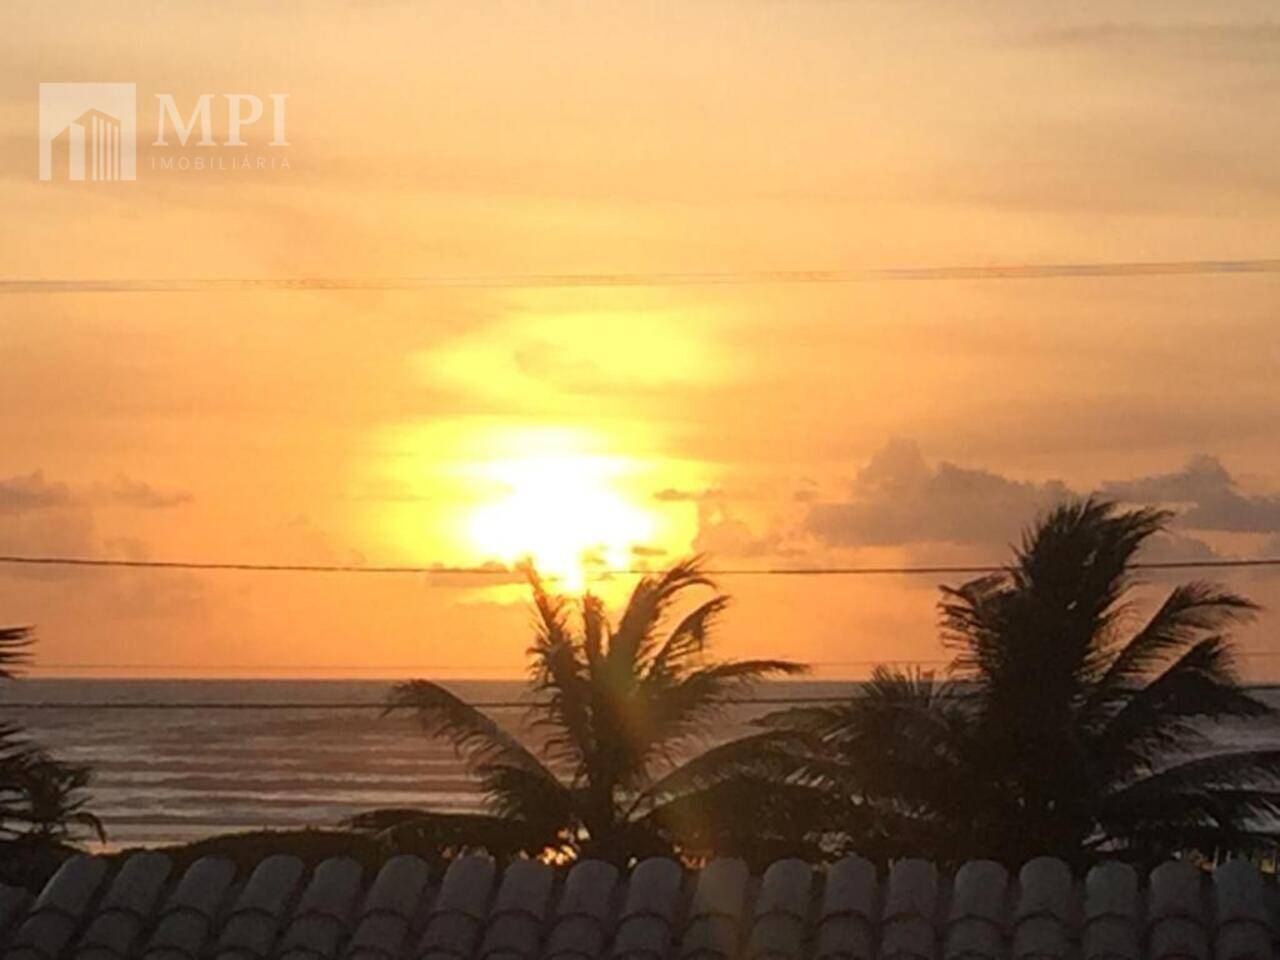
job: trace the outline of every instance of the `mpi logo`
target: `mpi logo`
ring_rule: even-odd
[[[136,180],[136,85],[131,83],[41,83],[39,87],[39,180],[62,179],[74,181]]]
[[[290,147],[285,128],[286,94],[273,93],[264,98],[248,93],[200,94],[192,104],[180,105],[172,94],[156,93],[155,139],[148,144],[145,159],[153,172],[289,170],[289,159],[280,149]],[[39,87],[39,176],[40,180],[101,181],[136,180],[139,158],[136,84],[129,83],[42,83]],[[225,136],[215,137],[215,131],[225,131]]]

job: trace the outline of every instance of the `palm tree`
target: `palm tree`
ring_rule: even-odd
[[[0,723],[0,844],[33,850],[75,839],[80,828],[86,828],[99,839],[105,840],[102,823],[86,809],[89,800],[83,791],[90,779],[89,768],[59,762],[26,739],[24,729],[16,723]],[[19,666],[27,661],[34,636],[30,628],[0,628],[0,681],[15,679]]]
[[[800,665],[780,660],[707,660],[708,636],[729,600],[718,593],[669,624],[676,603],[694,588],[715,588],[696,559],[679,563],[663,574],[640,578],[616,624],[610,622],[601,599],[588,593],[576,602],[551,593],[530,569],[536,637],[530,650],[532,699],[528,719],[537,747],[530,747],[491,718],[437,683],[419,679],[398,685],[390,695],[389,710],[412,710],[425,733],[449,740],[479,780],[487,802],[487,814],[468,817],[465,825],[474,846],[493,845],[535,853],[558,846],[570,854],[620,860],[679,845],[676,799],[682,771],[698,764],[697,758],[682,765],[680,758],[706,734],[710,720],[762,678],[800,673]],[[383,810],[356,819],[357,826],[417,830],[436,837],[456,835],[450,816]]]
[[[1089,498],[1056,507],[1026,534],[1006,570],[944,590],[940,610],[944,642],[955,651],[948,681],[881,668],[853,699],[833,707],[785,711],[764,719],[765,726],[809,737],[810,757],[791,774],[839,795],[857,815],[857,841],[888,856],[993,857],[1015,863],[1046,851],[1080,862],[1104,853],[1146,861],[1180,850],[1237,850],[1272,840],[1280,807],[1280,749],[1224,750],[1211,734],[1215,721],[1264,718],[1271,709],[1241,689],[1234,668],[1230,629],[1254,615],[1255,604],[1221,587],[1198,581],[1175,587],[1135,630],[1135,558],[1142,545],[1163,529],[1171,514],[1153,509],[1123,510],[1113,503]]]

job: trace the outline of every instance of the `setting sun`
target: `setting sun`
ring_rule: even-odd
[[[530,559],[543,574],[560,579],[566,588],[582,589],[586,567],[620,568],[628,565],[632,548],[647,543],[656,530],[653,516],[628,500],[614,487],[615,478],[626,469],[624,463],[614,458],[586,454],[560,453],[493,461],[480,468],[488,478],[499,482],[509,491],[497,502],[477,508],[470,517],[469,533],[475,547],[486,557],[509,563]]]

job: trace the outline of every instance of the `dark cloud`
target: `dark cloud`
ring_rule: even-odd
[[[1107,482],[1101,489],[1102,495],[1129,502],[1167,505],[1179,511],[1181,526],[1199,530],[1244,533],[1269,533],[1280,531],[1280,495],[1248,495],[1241,492],[1236,481],[1217,457],[1201,454],[1190,459],[1182,470],[1124,481]]]
[[[75,504],[76,500],[67,484],[48,481],[41,470],[28,474],[0,479],[0,513],[19,513],[36,510],[43,510],[70,506]]]
[[[1013,480],[987,470],[964,467],[945,461],[933,466],[927,463],[915,441],[896,439],[877,452],[858,473],[848,500],[813,504],[806,519],[809,531],[831,546],[881,546],[931,542],[962,544],[1007,543],[1038,513],[1072,493],[1060,480],[1041,483]]]
[[[931,466],[913,440],[894,440],[877,452],[857,474],[848,499],[814,503],[807,516],[808,531],[830,547],[893,546],[928,543],[1005,545],[1040,513],[1067,497],[1087,495],[1057,480],[1038,482],[1012,479],[992,471],[943,462]],[[1280,496],[1241,493],[1237,481],[1217,457],[1202,454],[1192,457],[1181,470],[1104,483],[1094,494],[1130,504],[1165,506],[1176,511],[1175,529],[1155,538],[1148,548],[1151,560],[1210,559],[1218,555],[1211,544],[1187,531],[1211,533],[1274,533],[1280,546]]]

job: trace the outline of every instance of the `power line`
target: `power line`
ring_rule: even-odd
[[[0,564],[36,566],[63,566],[97,568],[309,573],[432,575],[452,575],[472,577],[509,577],[519,575],[519,571],[504,566],[390,565],[368,565],[301,563],[261,563],[237,561],[149,560],[60,556],[0,555]],[[760,567],[752,568],[718,568],[705,571],[710,576],[819,576],[984,574],[1003,572],[1008,567],[997,564],[957,564],[953,565]],[[1280,567],[1280,557],[1230,558],[1141,562],[1131,565],[1136,569],[1159,570],[1257,568]],[[594,577],[651,575],[660,571],[644,568],[605,568],[589,572]]]
[[[144,663],[83,663],[48,662],[22,665],[24,670],[89,669],[118,671],[137,670],[168,670],[209,671],[225,670],[239,672],[248,671],[355,672],[388,671],[397,673],[411,671],[426,673],[479,672],[525,672],[525,665],[484,664],[480,665],[444,664],[220,664]],[[816,668],[871,667],[883,664],[915,666],[943,665],[951,661],[944,659],[876,658],[853,660],[806,661],[807,666]]]
[[[347,701],[313,702],[267,701],[260,702],[214,701],[197,702],[151,701],[126,702],[122,701],[75,702],[32,701],[0,703],[0,709],[145,710],[184,710],[188,709],[213,710],[387,710],[387,705],[381,702]],[[795,705],[811,703],[832,703],[845,701],[846,695],[736,698],[722,702],[728,705]],[[514,700],[468,701],[470,706],[480,709],[524,709],[540,706],[537,702]],[[402,711],[413,708],[396,708]]]
[[[23,671],[86,670],[110,672],[151,671],[165,670],[214,674],[219,672],[242,673],[256,672],[318,674],[358,673],[376,675],[364,678],[370,682],[380,679],[394,679],[380,675],[412,673],[433,676],[457,673],[487,674],[498,682],[508,682],[496,674],[525,673],[525,665],[484,664],[480,665],[448,664],[229,664],[46,662],[24,664]],[[953,662],[944,658],[922,659],[881,657],[864,659],[805,661],[804,666],[817,670],[884,666],[907,667],[941,667]],[[1270,659],[1280,657],[1280,650],[1238,651],[1235,656],[1242,659]],[[816,682],[859,682],[855,680],[832,680]]]
[[[228,701],[192,701],[188,702],[158,701],[125,702],[121,701],[76,702],[33,701],[29,702],[0,702],[0,710],[126,710],[196,710],[241,711],[267,710],[272,711],[297,710],[387,710],[386,703],[358,701],[301,702],[277,701],[250,702]],[[851,697],[847,694],[782,697],[746,697],[723,701],[729,705],[744,705],[775,706],[844,703]],[[469,701],[471,707],[487,710],[526,709],[541,706],[538,702],[514,700]],[[1241,686],[1244,691],[1272,691],[1278,688],[1276,683],[1256,683]]]
[[[412,672],[429,675],[456,673],[493,674],[526,673],[525,665],[402,664],[224,664],[50,662],[22,664],[23,671],[74,670],[91,670],[115,672],[168,670],[211,673],[222,672],[242,673],[254,671],[308,673],[379,673],[398,674]],[[933,667],[947,665],[950,659],[922,659],[882,657],[865,659],[814,661],[804,661],[804,666],[815,669],[836,669],[854,667],[896,666]],[[1268,659],[1280,657],[1280,650],[1238,651],[1235,656],[1244,659]],[[375,676],[366,679],[372,680],[381,679]]]
[[[431,289],[527,289],[587,287],[696,286],[781,284],[790,285],[893,281],[988,280],[1035,280],[1068,278],[1280,273],[1280,258],[1257,259],[1095,262],[846,269],[758,270],[691,272],[601,272],[522,274],[514,273],[466,276],[432,275],[392,277],[332,277],[254,278],[244,277],[138,278],[0,279],[0,293],[162,293],[347,290],[404,291]]]

